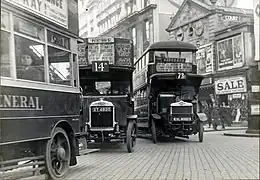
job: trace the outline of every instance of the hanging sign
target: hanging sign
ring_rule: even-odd
[[[228,77],[224,79],[219,79],[215,81],[215,88],[216,94],[225,94],[238,93],[247,92],[246,78],[241,76],[238,76],[234,77]]]

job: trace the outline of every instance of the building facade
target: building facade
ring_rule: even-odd
[[[176,13],[179,7],[183,0],[174,1],[172,0],[100,0],[98,1],[94,1],[83,6],[80,5],[80,9],[84,9],[80,13],[80,23],[85,24],[85,26],[91,26],[90,23],[92,20],[96,22],[96,26],[93,27],[93,31],[89,30],[91,27],[85,28],[80,28],[80,33],[81,37],[93,37],[97,36],[102,37],[120,37],[133,39],[135,46],[135,58],[137,59],[148,46],[153,42],[161,40],[168,40],[168,34],[165,30],[170,22],[170,18]],[[87,18],[89,19],[89,23],[85,23]],[[87,7],[88,11],[84,12]],[[91,9],[93,6],[93,10]]]
[[[256,65],[254,61],[253,11],[231,7],[218,6],[217,1],[215,0],[210,4],[195,0],[185,0],[174,18],[167,29],[171,39],[190,42],[198,47],[197,58],[197,73],[205,75],[200,92],[200,99],[206,109],[211,105],[224,104],[229,107],[233,117],[233,121],[247,120],[250,112],[249,107],[250,88],[253,81],[253,75]]]
[[[98,32],[97,25],[97,9],[96,9],[99,2],[98,0],[79,0],[78,6],[79,12],[79,36],[83,38],[92,37],[93,37],[97,36]]]

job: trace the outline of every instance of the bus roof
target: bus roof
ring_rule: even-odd
[[[197,51],[197,47],[194,45],[190,43],[186,42],[179,41],[167,40],[169,41],[164,41],[156,42],[152,44],[148,47],[148,51],[151,50],[174,50],[191,51]]]

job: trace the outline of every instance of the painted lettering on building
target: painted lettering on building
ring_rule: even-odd
[[[240,21],[240,17],[239,16],[225,15],[223,16],[223,20],[228,21]]]
[[[0,97],[0,109],[3,110],[43,110],[43,106],[40,103],[40,99],[39,97],[29,96],[10,95],[6,94],[1,94]]]

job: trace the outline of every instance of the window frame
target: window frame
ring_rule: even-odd
[[[40,89],[58,91],[68,91],[75,92],[75,90],[78,90],[79,84],[79,76],[76,72],[78,68],[77,53],[76,48],[72,48],[72,41],[77,43],[77,38],[65,35],[58,31],[54,28],[49,28],[43,23],[39,23],[25,17],[19,14],[3,8],[1,10],[1,14],[3,11],[9,14],[9,29],[1,27],[1,31],[5,32],[10,34],[9,43],[9,47],[10,69],[10,77],[1,76],[1,85],[16,87],[21,87],[35,89]],[[18,79],[16,71],[16,63],[15,44],[14,37],[16,36],[20,37],[42,44],[44,47],[44,82],[28,80],[24,79]],[[54,84],[49,82],[49,73],[48,46],[62,50],[70,53],[69,57],[69,61],[71,68],[70,73],[71,77],[70,81],[70,85]],[[37,39],[15,31],[14,28],[14,18],[17,17],[23,19],[23,20],[41,27],[43,28],[44,36],[44,41]],[[47,35],[47,30],[58,34],[69,39],[69,50],[52,44],[48,42]],[[75,56],[76,63],[72,58]]]

